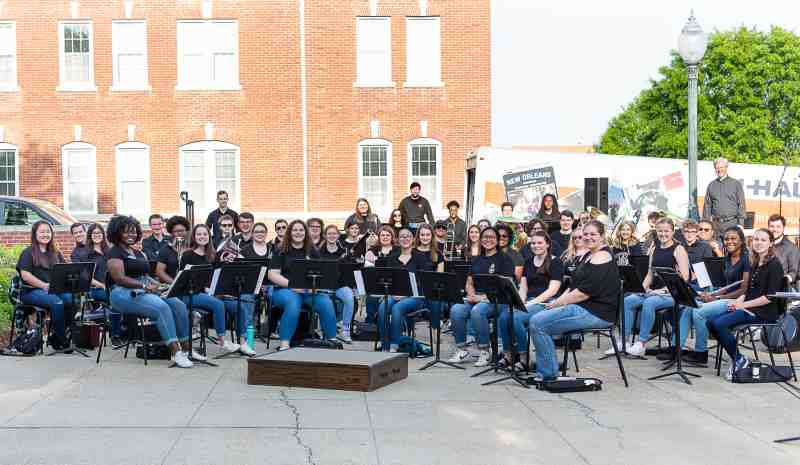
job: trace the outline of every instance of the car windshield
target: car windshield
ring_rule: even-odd
[[[58,224],[65,225],[70,225],[79,222],[74,217],[52,204],[42,200],[29,199],[29,202],[42,210],[53,218]]]

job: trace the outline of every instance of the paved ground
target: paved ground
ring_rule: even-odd
[[[775,445],[772,440],[800,434],[800,400],[776,385],[734,385],[714,376],[710,369],[695,370],[704,376],[689,387],[675,380],[645,381],[658,372],[656,360],[626,362],[632,386],[625,390],[613,361],[597,361],[598,352],[586,349],[578,354],[584,374],[602,378],[606,384],[600,393],[555,395],[510,385],[480,386],[488,378],[470,379],[466,373],[448,368],[415,371],[422,362],[410,361],[409,379],[370,393],[246,386],[244,359],[224,359],[220,368],[168,369],[165,362],[154,362],[147,367],[134,357],[123,361],[119,352],[111,354],[97,367],[92,360],[69,356],[22,358],[0,357],[0,464],[268,464],[272,465],[409,464],[550,464],[704,464],[800,464],[800,445]]]

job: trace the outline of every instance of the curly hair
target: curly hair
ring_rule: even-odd
[[[187,232],[191,231],[191,226],[189,222],[185,217],[176,215],[171,217],[166,224],[166,229],[168,234],[172,235],[175,226],[180,225],[184,226]]]
[[[107,238],[110,243],[117,246],[125,246],[124,241],[122,237],[123,233],[131,230],[136,232],[136,242],[140,242],[142,235],[142,229],[138,220],[132,216],[117,215],[111,218],[107,228]]]

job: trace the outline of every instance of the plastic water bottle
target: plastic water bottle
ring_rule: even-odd
[[[246,340],[249,347],[253,348],[254,346],[254,327],[252,323],[250,323],[247,328],[246,335]]]

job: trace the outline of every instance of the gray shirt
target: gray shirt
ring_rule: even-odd
[[[734,223],[742,225],[746,217],[746,210],[744,193],[742,185],[739,181],[727,176],[722,179],[717,178],[708,185],[703,208],[703,218],[708,219],[722,223]]]
[[[788,238],[784,237],[781,241],[773,246],[774,252],[783,267],[785,273],[791,277],[792,283],[796,282],[798,272],[798,268],[800,264],[800,250]]]

